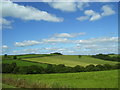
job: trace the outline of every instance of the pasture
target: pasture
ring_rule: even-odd
[[[17,88],[15,87],[10,85],[4,84],[2,84],[2,88]]]
[[[16,66],[30,66],[35,65],[45,67],[47,67],[47,64],[39,63],[27,61],[19,60],[10,59],[6,60],[2,60],[2,63],[9,63],[10,64],[14,62],[18,65]]]
[[[16,87],[16,86],[20,87],[29,88],[118,88],[118,70],[112,70],[110,71],[106,71],[90,72],[86,72],[74,73],[70,73],[54,74],[40,74],[24,75],[7,74],[3,74],[3,83],[11,85]],[[18,83],[21,82],[23,83]]]
[[[28,58],[24,58],[24,60],[29,61],[38,62],[43,63],[58,64],[63,64],[67,66],[72,66],[72,67],[77,65],[86,66],[90,64],[95,64],[93,65],[102,64],[115,64],[119,62],[107,61],[100,59],[94,58],[88,55],[82,55],[79,59],[78,55],[58,55],[56,56],[50,56],[42,57]]]

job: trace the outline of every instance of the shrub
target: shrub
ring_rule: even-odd
[[[84,71],[84,67],[78,65],[73,68],[74,72],[83,72]]]
[[[95,66],[92,64],[89,65],[85,67],[85,71],[89,71],[87,72],[91,71],[95,71]]]
[[[13,56],[13,59],[17,59],[17,56]]]

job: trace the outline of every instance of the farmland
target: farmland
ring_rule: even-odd
[[[10,63],[10,64],[14,62],[18,65],[16,66],[27,66],[36,65],[44,67],[46,67],[48,65],[41,63],[32,62],[20,60],[8,59],[10,60],[4,60],[1,62],[6,63]]]
[[[86,72],[68,73],[63,73],[39,74],[3,74],[3,78],[2,76],[3,82],[3,88],[16,88],[14,87],[23,88],[117,88],[118,86],[118,70],[109,70],[107,71],[96,71]],[[89,55],[81,55],[81,57],[80,57],[77,55],[42,55],[42,57],[39,53],[38,55],[23,55],[17,56],[17,59],[13,59],[13,57],[12,55],[7,58],[3,58],[2,63],[7,63],[12,64],[14,61],[17,65],[18,66],[30,66],[34,65],[41,66],[45,68],[49,64],[63,64],[67,66],[73,67],[77,65],[84,66],[84,67],[91,64],[97,65],[100,64],[109,64],[114,65],[118,63],[118,62],[111,61],[107,61],[100,59],[94,58]],[[22,59],[19,59],[20,58]]]
[[[52,56],[48,57],[50,56],[45,57],[41,57],[31,58],[24,58],[24,60],[29,61],[31,61],[43,63],[58,64],[65,64],[67,66],[76,66],[77,65],[86,66],[90,64],[95,64],[93,65],[102,64],[115,64],[118,62],[106,61],[105,61],[101,59],[94,58],[88,55],[82,55],[81,59],[80,57],[79,59],[78,55],[61,55],[57,56]]]
[[[28,83],[30,87],[31,86],[34,84],[34,86],[43,88],[62,88],[60,87],[65,88],[118,88],[118,70],[110,70],[112,71],[107,71],[91,72],[74,73],[52,74],[39,74],[27,75],[23,75],[7,74],[3,74],[3,83],[8,84],[14,86],[20,86],[28,88],[28,84],[27,86]],[[20,84],[19,81],[20,79],[23,83],[23,85],[17,85]],[[10,79],[13,82],[9,82]],[[31,88],[33,88],[32,86]]]

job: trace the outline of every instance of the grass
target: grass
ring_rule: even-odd
[[[67,66],[76,66],[77,65],[86,66],[90,64],[95,64],[93,65],[102,64],[116,64],[117,62],[110,61],[106,61],[101,59],[94,58],[90,56],[85,55],[80,58],[76,55],[59,55],[57,56],[52,56],[48,57],[50,56],[45,57],[41,57],[31,58],[26,58],[23,60],[38,62],[43,63],[58,64],[65,64]]]
[[[7,74],[3,74],[3,79],[6,79],[6,83],[12,84],[16,84],[15,85],[19,82],[18,80],[24,81],[24,86],[22,85],[24,88],[25,86],[25,82],[30,85],[31,85],[36,88],[40,86],[40,87],[45,88],[62,88],[60,87],[66,88],[64,87],[69,88],[118,88],[118,70],[112,70],[110,71],[106,71],[90,72],[73,73],[51,74],[39,74],[27,75],[23,75]],[[14,81],[16,83],[11,83]]]
[[[4,84],[2,82],[2,88],[17,88],[15,87],[10,85]]]
[[[19,60],[7,59],[9,60],[2,60],[2,63],[9,63],[10,64],[14,62],[18,65],[16,66],[27,66],[36,65],[44,67],[47,67],[47,64],[40,63],[32,62],[27,61]]]

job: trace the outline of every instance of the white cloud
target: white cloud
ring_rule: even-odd
[[[39,44],[42,43],[37,41],[31,40],[27,40],[29,41],[17,42],[16,41],[15,46],[20,47],[30,46]]]
[[[103,16],[107,16],[115,14],[115,12],[109,5],[105,5],[102,7],[103,13],[100,14]]]
[[[86,20],[93,21],[97,20],[101,18],[101,15],[98,13],[92,10],[85,10],[84,13],[86,16],[82,16],[75,19],[82,21]]]
[[[14,21],[10,21],[4,18],[0,18],[0,28],[3,29],[1,28],[5,29],[3,28],[11,29],[12,28],[11,23]]]
[[[72,12],[76,11],[76,6],[75,2],[49,2],[48,4],[52,7],[59,10],[63,11]]]
[[[89,6],[88,2],[79,2],[78,1],[77,6],[80,10],[82,10],[86,7],[90,7]]]
[[[53,37],[66,38],[71,38],[83,35],[87,34],[83,32],[79,33],[62,33],[53,35]]]
[[[101,13],[96,12],[92,10],[85,10],[84,13],[86,16],[83,16],[76,18],[77,20],[82,21],[86,20],[93,21],[101,19],[102,17],[111,15],[115,14],[115,11],[108,5],[103,5],[105,6],[101,6],[103,7],[101,8],[103,12]]]
[[[9,52],[9,47],[6,45],[2,45],[0,48],[0,54],[4,54]]]
[[[90,16],[91,16],[90,18],[90,22],[91,21],[97,20],[101,18],[101,15],[100,14],[95,12],[96,11],[90,10],[85,10],[85,13],[84,11],[85,15]]]
[[[70,40],[66,38],[51,38],[47,39],[43,39],[42,42],[47,43],[66,43],[70,42]]]
[[[59,52],[65,54],[91,54],[106,53],[118,53],[118,39],[120,38],[116,37],[99,37],[97,38],[92,38],[84,40],[70,40],[66,38],[52,38],[44,39],[42,40],[42,44],[44,44],[49,43],[49,46],[37,48],[33,48],[14,51],[13,53],[23,54],[26,53],[46,53]],[[59,45],[58,47],[57,44],[54,45],[54,47],[51,43],[61,43],[60,47]],[[63,45],[66,43],[70,43],[70,46],[67,47]]]
[[[13,54],[40,54],[41,53],[39,48],[31,48],[33,49],[28,49],[16,50],[12,51]]]
[[[3,49],[8,49],[8,46],[7,45],[3,45],[2,48]]]
[[[28,6],[24,6],[14,3],[13,3],[9,1],[5,2],[1,2],[0,5],[1,7],[2,5],[2,11],[3,9],[2,16],[4,17],[8,17],[9,16],[19,18],[25,20],[37,20],[37,21],[41,20],[55,22],[62,22],[63,20],[63,18],[56,17],[55,15],[50,14],[45,11],[42,11],[33,7]]]
[[[96,13],[93,15],[92,16],[90,19],[90,21],[94,21],[100,19],[101,17],[101,15],[97,13]]]
[[[96,13],[92,10],[85,10],[84,13],[86,15],[91,16],[95,14]]]
[[[57,9],[63,11],[69,12],[73,12],[77,10],[77,8],[81,10],[82,10],[90,5],[86,2],[76,2],[73,0],[68,1],[70,2],[49,2],[48,4],[55,9]]]
[[[89,44],[100,43],[104,44],[102,43],[107,43],[111,42],[109,43],[118,42],[118,37],[101,37],[99,38],[93,38],[86,40],[76,40],[76,43],[83,44]]]
[[[82,21],[90,19],[89,18],[89,16],[82,16],[75,19]]]

